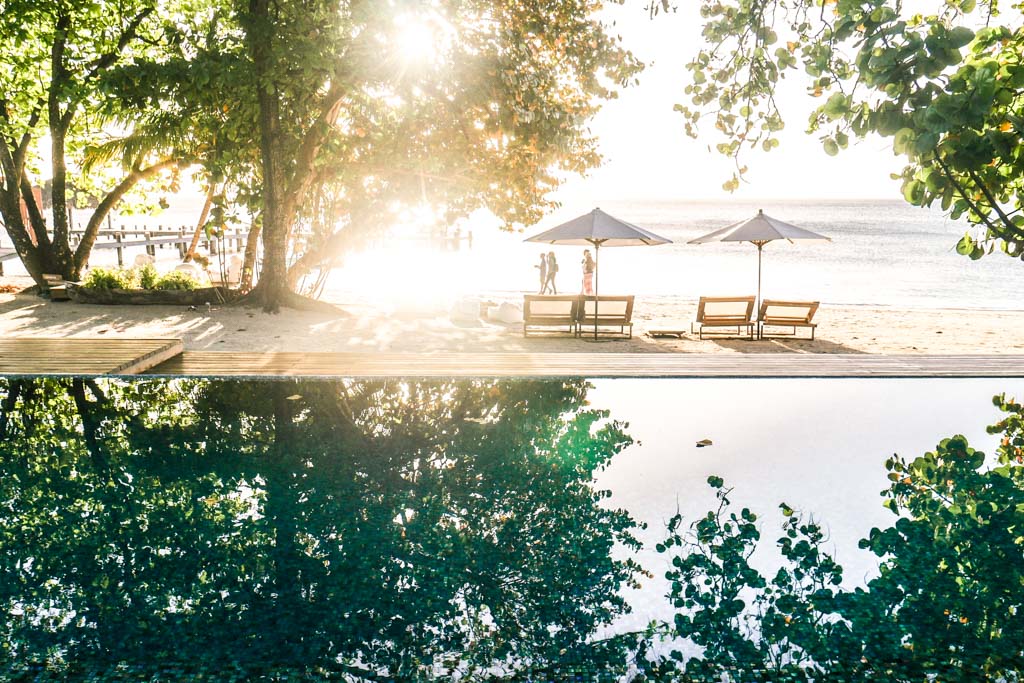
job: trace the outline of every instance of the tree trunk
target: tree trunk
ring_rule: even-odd
[[[241,291],[247,292],[252,289],[255,276],[255,270],[259,247],[259,241],[262,229],[261,223],[255,220],[251,222],[248,234],[244,256],[240,286]]]
[[[24,172],[23,157],[18,148],[10,149],[5,142],[0,147],[0,166],[3,170],[4,183],[0,190],[0,212],[7,232],[28,273],[43,291],[45,287],[43,274],[59,272],[46,230],[46,225]],[[27,209],[28,225],[22,212],[22,205]]]
[[[65,59],[66,44],[71,24],[70,16],[65,8],[59,7],[54,40],[51,50],[51,78],[47,97],[48,127],[51,138],[52,191],[51,202],[53,223],[52,254],[58,273],[66,279],[75,279],[74,260],[70,251],[66,177],[66,139],[74,106],[72,102],[65,102],[65,110],[61,111],[61,101],[71,80]]]
[[[16,199],[12,202],[8,192],[2,192],[0,196],[0,206],[6,231],[12,242],[24,266],[37,285],[44,287],[45,281],[42,275],[52,271],[47,269],[54,265],[46,259],[48,254],[32,243],[30,236],[23,222],[19,205]]]
[[[248,297],[249,302],[259,302],[267,312],[276,312],[287,301],[299,300],[289,288],[287,259],[290,236],[302,201],[315,179],[317,154],[327,139],[338,114],[345,91],[344,78],[334,78],[322,99],[322,106],[319,114],[306,131],[293,159],[293,169],[286,178],[283,161],[284,152],[279,144],[280,102],[276,87],[273,42],[275,26],[271,11],[271,0],[250,0],[245,25],[247,47],[254,66],[255,76],[253,80],[258,102],[262,180],[262,222],[263,264],[259,281]]]
[[[73,280],[78,279],[70,249],[66,176],[65,146],[64,131],[58,126],[51,126],[52,169],[53,173],[52,186],[52,212],[53,228],[52,249],[56,272],[66,279]]]
[[[72,273],[68,280],[77,281],[80,277],[81,272],[87,265],[91,251],[103,222],[109,213],[123,197],[127,193],[137,184],[156,175],[165,169],[176,164],[182,166],[187,162],[171,158],[166,158],[146,168],[136,168],[123,179],[96,207],[91,216],[74,255]]]
[[[283,183],[277,132],[279,128],[279,99],[274,83],[274,68],[272,46],[273,25],[270,15],[270,0],[250,0],[246,36],[255,69],[254,86],[257,90],[262,176],[262,204],[263,266],[259,282],[250,295],[253,300],[260,302],[265,312],[278,312],[286,291],[287,265],[287,217],[282,214],[281,195]]]
[[[352,227],[347,227],[342,230],[331,235],[321,245],[303,254],[290,268],[288,272],[288,287],[294,290],[303,276],[325,261],[333,258],[347,246],[352,240]]]
[[[211,210],[215,189],[213,183],[211,183],[208,190],[204,204],[189,246],[183,260],[186,263],[190,262],[194,257],[207,219]]]

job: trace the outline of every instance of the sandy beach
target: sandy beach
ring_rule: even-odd
[[[687,330],[695,315],[696,301],[637,300],[635,322],[633,339],[596,344],[566,335],[523,336],[521,326],[481,321],[456,323],[441,311],[388,311],[362,303],[339,302],[338,314],[289,310],[273,315],[240,306],[185,307],[163,306],[104,306],[48,301],[32,295],[5,293],[0,294],[0,336],[83,337],[167,337],[183,339],[186,349],[226,351],[365,352],[535,352],[768,353],[773,352],[899,354],[1011,354],[1024,352],[1024,311],[1000,311],[838,306],[822,305],[816,318],[819,325],[815,341],[791,338],[756,341],[729,339],[699,339]],[[687,329],[682,339],[650,337],[649,329]],[[6,278],[0,284],[8,288],[29,284],[24,278]]]

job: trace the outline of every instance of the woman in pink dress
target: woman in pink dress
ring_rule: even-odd
[[[596,265],[589,249],[584,251],[584,258],[582,262],[583,274],[583,294],[589,296],[594,296],[594,274]]]

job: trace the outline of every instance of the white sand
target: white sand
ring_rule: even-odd
[[[148,306],[103,306],[47,301],[31,295],[0,294],[0,336],[93,337],[105,335],[131,337],[171,337],[184,339],[186,348],[225,351],[345,351],[438,352],[449,351],[510,352],[648,352],[731,353],[741,352],[990,354],[1024,352],[1024,311],[928,310],[869,307],[821,306],[816,319],[819,324],[816,341],[786,339],[760,341],[704,340],[688,333],[683,339],[653,339],[646,334],[647,329],[680,328],[688,330],[696,308],[696,302],[650,303],[638,297],[633,340],[596,344],[564,335],[523,338],[520,325],[504,325],[481,321],[474,324],[455,324],[445,315],[434,312],[391,314],[364,304],[343,304],[344,313],[333,314],[286,310],[273,316],[255,309],[233,306],[196,307]],[[0,284],[26,285],[25,278],[6,278]]]

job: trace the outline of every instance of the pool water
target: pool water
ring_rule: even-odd
[[[1024,516],[1024,431],[1017,422],[990,433],[985,427],[1015,415],[992,404],[994,395],[1024,396],[1021,380],[439,380],[230,382],[186,379],[143,381],[0,379],[0,680],[689,680],[1015,680],[1024,666],[1021,632]]]

